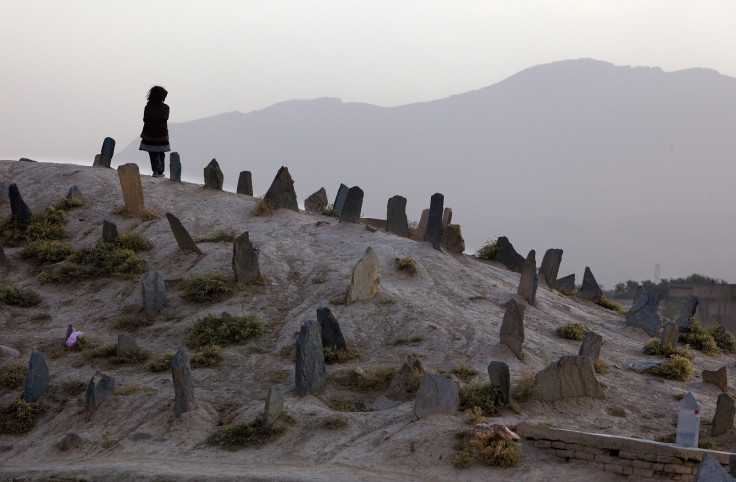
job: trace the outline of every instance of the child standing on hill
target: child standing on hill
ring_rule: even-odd
[[[154,86],[149,91],[147,95],[148,102],[144,110],[144,124],[142,132],[140,136],[142,139],[139,150],[148,151],[154,178],[164,176],[165,162],[165,152],[170,151],[167,123],[169,116],[169,106],[164,103],[168,93],[162,86]]]

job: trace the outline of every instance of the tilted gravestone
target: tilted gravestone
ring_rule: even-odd
[[[263,421],[267,426],[273,425],[282,413],[286,390],[284,386],[279,384],[271,386],[268,393],[264,408]]]
[[[680,332],[684,331],[690,325],[692,317],[694,316],[696,311],[699,304],[699,300],[697,296],[691,295],[688,299],[685,305],[680,312],[676,321],[677,327]]]
[[[181,182],[181,168],[182,170],[180,156],[178,152],[170,152],[170,168],[169,166],[170,173],[170,181]]]
[[[539,271],[539,280],[541,284],[545,284],[550,288],[554,288],[557,281],[557,277],[563,253],[563,249],[548,249],[545,253]]]
[[[536,267],[535,254],[535,250],[530,250],[521,271],[520,283],[517,290],[517,294],[527,301],[530,305],[534,306],[538,282],[538,277]]]
[[[135,335],[131,333],[122,333],[118,335],[116,348],[116,352],[117,356],[124,356],[135,352],[139,350]]]
[[[702,455],[701,460],[695,475],[693,482],[732,482],[736,481],[736,478],[732,477],[721,464],[712,456],[707,452]],[[732,454],[729,465],[730,469],[734,466],[732,465],[734,456]],[[731,474],[736,473],[732,469]]]
[[[111,167],[111,161],[114,153],[115,145],[115,140],[110,137],[106,137],[103,142],[100,154],[99,166],[104,167]]]
[[[577,296],[589,300],[600,297],[603,293],[591,271],[589,267],[586,266],[583,279],[582,285],[580,290]]]
[[[387,207],[387,223],[386,232],[390,232],[403,237],[409,237],[408,219],[405,211],[407,202],[407,198],[397,195],[395,195],[388,200]]]
[[[372,298],[375,294],[380,281],[380,261],[371,247],[369,246],[361,259],[356,265],[352,273],[351,282],[347,289],[346,302],[349,305],[357,301],[366,300]]]
[[[514,248],[506,236],[500,236],[496,242],[496,249],[494,259],[504,265],[512,271],[519,272],[522,270],[525,260]]]
[[[636,326],[641,328],[651,337],[655,336],[661,327],[661,316],[657,313],[658,307],[658,298],[645,291],[634,303],[631,308],[626,314],[626,326]]]
[[[416,231],[415,235],[415,239],[420,240],[424,240],[424,238],[426,233],[429,214],[429,209],[424,209],[421,214]]]
[[[83,200],[84,198],[82,194],[80,189],[76,185],[72,185],[67,193],[66,198],[70,200],[73,199]]]
[[[29,225],[32,214],[31,211],[22,198],[16,183],[11,183],[8,189],[11,209],[12,216],[15,220],[17,222],[24,226]]]
[[[419,389],[417,390],[414,408],[414,416],[420,419],[435,414],[447,414],[452,415],[456,413],[459,407],[459,393],[456,381],[438,375],[425,373],[420,382]]]
[[[718,397],[716,411],[712,423],[711,436],[717,436],[727,432],[734,428],[734,417],[736,414],[736,404],[734,399],[726,393],[721,393]]]
[[[161,310],[165,306],[167,301],[166,288],[163,276],[160,271],[149,271],[144,274],[141,282],[143,302],[146,313],[148,317],[155,317]]]
[[[37,403],[46,392],[49,384],[49,371],[45,358],[41,352],[33,349],[24,381],[22,399],[27,403]]]
[[[169,222],[170,227],[178,245],[181,250],[189,250],[201,255],[202,253],[189,233],[183,226],[179,219],[171,213],[166,212],[166,216]]]
[[[326,383],[326,372],[321,335],[320,323],[314,320],[310,320],[302,325],[296,343],[295,385],[297,394],[302,395],[319,393],[324,390]]]
[[[349,189],[342,209],[339,216],[339,223],[359,223],[364,194],[363,190],[359,186],[354,186]]]
[[[570,398],[587,397],[601,399],[605,397],[603,388],[596,378],[592,358],[585,356],[563,356],[557,362],[553,362],[535,375],[534,396],[537,400],[549,402]]]
[[[216,159],[212,159],[208,165],[204,169],[204,188],[211,190],[222,190],[224,177],[222,172]]]
[[[321,335],[323,346],[330,347],[341,350],[346,350],[346,343],[341,330],[340,325],[328,307],[321,307],[317,309],[317,321],[319,322],[321,330]]]
[[[339,216],[343,208],[349,189],[346,185],[341,183],[338,189],[333,207],[335,213]]]
[[[424,236],[424,241],[429,241],[436,250],[440,249],[442,226],[442,220],[444,200],[444,196],[440,193],[436,193],[431,196],[429,214],[427,220],[427,227]]]
[[[252,173],[249,171],[241,171],[239,175],[237,186],[236,193],[251,196],[253,196],[252,177]]]
[[[586,356],[590,357],[594,361],[600,357],[600,352],[602,344],[602,337],[601,335],[591,331],[587,331],[583,340],[580,347],[579,351],[578,356]]]
[[[104,219],[103,222],[102,236],[102,240],[107,243],[116,243],[119,239],[116,223],[108,219]]]
[[[232,266],[237,283],[247,283],[259,279],[261,275],[259,267],[259,254],[258,249],[253,246],[249,238],[249,232],[244,232],[234,240],[233,247]]]
[[[524,328],[523,324],[525,307],[514,299],[512,299],[505,305],[506,310],[503,319],[500,331],[500,342],[510,348],[515,355],[519,360],[523,359]]]
[[[119,178],[125,206],[126,210],[131,214],[136,215],[142,214],[145,210],[145,205],[138,164],[128,163],[118,167],[117,171]]]
[[[452,220],[452,209],[448,207],[446,207],[443,212],[442,223],[442,227],[443,229],[450,225]]]
[[[274,209],[285,208],[297,212],[299,211],[297,197],[294,188],[294,182],[287,168],[282,166],[278,171],[270,187],[264,196],[263,200],[269,204]]]
[[[668,345],[672,347],[672,348],[676,348],[679,337],[679,332],[677,326],[675,322],[670,321],[665,324],[661,336],[661,345],[663,348]]]
[[[321,187],[320,189],[305,199],[304,205],[306,211],[320,214],[324,211],[327,206],[328,201],[325,188]]]
[[[492,361],[487,368],[491,384],[499,389],[502,401],[505,403],[510,400],[510,371],[507,363],[499,361]]]
[[[171,369],[175,395],[175,409],[177,417],[184,413],[194,409],[195,407],[194,391],[190,364],[188,354],[180,347],[172,359],[171,365]]]
[[[441,238],[441,247],[450,253],[457,254],[462,254],[465,250],[465,244],[462,235],[460,225],[454,224],[450,224],[443,228]]]
[[[716,386],[723,392],[728,392],[728,380],[727,369],[725,365],[719,369],[714,371],[708,370],[702,370],[702,379],[704,384],[711,384]]]
[[[557,280],[555,285],[555,289],[567,292],[572,292],[575,288],[575,274],[570,274]]]
[[[115,387],[115,381],[113,377],[97,372],[90,380],[87,388],[85,406],[85,410],[88,414],[98,407],[102,402],[113,394]]]

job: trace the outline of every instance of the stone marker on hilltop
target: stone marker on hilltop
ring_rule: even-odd
[[[395,195],[388,200],[387,207],[387,223],[386,232],[390,232],[403,237],[409,237],[408,219],[405,211],[407,202],[406,198],[399,195]]]
[[[118,241],[119,237],[116,224],[115,222],[108,219],[104,219],[103,222],[102,236],[102,240],[107,243],[114,243]]]
[[[224,176],[219,166],[219,163],[213,158],[210,162],[204,169],[204,188],[211,190],[217,190],[221,191],[223,187]]]
[[[321,335],[320,323],[314,320],[310,320],[302,325],[296,343],[295,385],[297,394],[302,395],[319,393],[324,390],[326,383],[326,372]]]
[[[559,291],[570,292],[574,291],[575,287],[575,276],[573,273],[562,278],[560,278],[556,281],[555,288]]]
[[[728,382],[727,369],[725,365],[719,369],[714,371],[706,370],[702,370],[702,379],[704,384],[711,384],[716,386],[723,392],[728,392]]]
[[[279,384],[275,384],[270,387],[265,404],[264,408],[263,421],[265,425],[269,426],[274,424],[282,413],[286,390],[284,386]]]
[[[241,171],[239,175],[236,191],[237,194],[242,194],[250,196],[253,196],[252,179],[252,172],[245,170],[247,171]]]
[[[452,218],[452,209],[448,207],[447,207],[443,209],[442,224],[442,228],[444,229],[451,224]]]
[[[665,323],[661,336],[660,341],[663,348],[669,345],[671,348],[676,348],[679,337],[679,332],[676,323],[672,321],[668,321],[670,322]]]
[[[424,240],[426,232],[429,214],[429,209],[424,209],[421,214],[416,231],[415,235],[415,239],[420,240]]]
[[[444,200],[444,195],[440,193],[436,193],[431,196],[429,214],[427,220],[426,231],[423,240],[431,242],[434,249],[439,250],[440,248],[442,229],[442,220]]]
[[[655,336],[661,327],[661,316],[657,313],[659,301],[659,296],[654,296],[649,293],[644,292],[634,303],[630,309],[626,314],[626,326],[636,326],[641,328],[651,337]]]
[[[84,198],[78,186],[74,185],[72,185],[67,193],[66,198],[67,199],[71,200],[72,199],[77,199],[81,201],[83,201]]]
[[[445,414],[452,415],[456,413],[459,407],[459,395],[456,381],[438,375],[425,373],[422,378],[416,394],[416,398],[414,408],[414,416],[420,419],[435,414]]]
[[[507,363],[499,361],[492,361],[488,366],[487,370],[489,375],[489,378],[492,385],[498,388],[501,395],[501,399],[503,403],[507,403],[510,399],[510,371]]]
[[[118,167],[117,171],[119,178],[121,187],[126,210],[133,215],[141,215],[145,210],[144,197],[140,177],[139,168],[137,164],[131,163],[127,163]]]
[[[159,271],[147,271],[144,275],[141,281],[143,302],[146,313],[148,317],[155,317],[167,303],[166,287],[162,273]]]
[[[181,163],[180,156],[178,152],[171,152],[170,155],[169,169],[170,171],[170,181],[181,182]]]
[[[519,285],[516,293],[533,306],[535,302],[535,298],[538,284],[538,277],[536,267],[535,254],[535,250],[530,250],[521,271],[521,275]]]
[[[104,167],[111,168],[111,161],[114,154],[115,144],[116,144],[114,139],[110,137],[106,137],[103,141],[100,154],[99,163],[99,167]]]
[[[359,186],[354,186],[349,189],[343,206],[339,216],[339,223],[359,223],[364,194],[363,190]]]
[[[175,409],[177,417],[184,413],[194,409],[196,406],[194,396],[194,391],[190,364],[188,356],[182,347],[178,349],[171,362],[171,369],[175,395]]]
[[[317,309],[317,321],[319,322],[321,331],[321,337],[323,346],[331,347],[335,349],[346,350],[346,343],[342,333],[338,322],[328,307],[321,307]]]
[[[264,196],[263,200],[269,204],[274,209],[285,208],[297,212],[299,211],[297,197],[294,188],[294,182],[287,168],[282,166],[278,171],[270,187]]]
[[[327,208],[328,201],[325,188],[321,187],[320,189],[305,199],[304,205],[306,211],[320,214]]]
[[[261,277],[259,266],[259,254],[258,249],[254,247],[249,239],[249,233],[246,231],[236,238],[233,245],[232,267],[236,278],[236,282],[245,284],[258,279]]]
[[[341,183],[338,189],[333,206],[333,211],[339,216],[343,208],[349,189],[346,185]]]
[[[441,247],[450,253],[457,254],[462,254],[465,250],[465,244],[462,235],[460,225],[454,224],[449,224],[442,230],[441,241]]]
[[[10,183],[8,190],[9,196],[12,216],[15,220],[17,222],[26,227],[30,222],[32,214],[29,208],[22,198],[16,183]]]
[[[544,369],[536,374],[534,388],[534,396],[537,400],[549,402],[571,398],[586,397],[602,399],[605,397],[603,388],[596,378],[592,358],[585,356],[563,356],[557,362],[553,362]]]
[[[523,359],[524,328],[523,323],[525,306],[513,299],[505,304],[506,310],[503,319],[500,331],[500,342],[510,348],[519,360]]]
[[[600,352],[602,344],[602,336],[599,334],[591,331],[587,331],[583,340],[580,347],[579,351],[578,356],[586,356],[590,357],[594,361],[600,357]]]
[[[375,294],[380,281],[380,262],[373,249],[369,246],[361,259],[356,265],[353,271],[350,284],[347,289],[346,302],[349,305],[357,301],[366,300],[372,298]]]
[[[183,226],[179,219],[171,213],[166,212],[166,216],[169,222],[170,227],[178,245],[181,250],[189,250],[201,255],[202,253],[189,233]]]
[[[550,288],[555,288],[557,281],[557,277],[563,253],[563,249],[548,249],[545,253],[539,271],[539,282],[546,285]]]
[[[590,300],[600,297],[603,293],[591,271],[589,267],[586,266],[583,279],[582,285],[580,290],[578,293],[578,297]]]
[[[49,371],[45,358],[41,352],[33,349],[32,352],[23,386],[23,390],[22,399],[27,403],[37,403],[46,392],[49,384]]]
[[[709,453],[705,452],[702,457],[696,473],[693,482],[732,482],[736,481],[736,478],[732,477],[721,464],[712,456]]]
[[[525,261],[525,258],[518,254],[506,236],[500,236],[496,242],[496,251],[493,259],[502,264],[512,271],[517,272],[521,272]]]
[[[119,357],[134,353],[139,350],[135,335],[131,333],[122,333],[118,335],[116,350],[116,355]]]
[[[716,411],[712,423],[711,436],[717,436],[727,432],[734,428],[734,417],[736,414],[736,404],[734,399],[726,393],[721,393],[718,397]]]
[[[114,378],[98,371],[90,380],[87,388],[85,404],[85,411],[89,414],[95,410],[102,402],[113,394],[115,387],[115,382]]]
[[[679,332],[681,332],[688,328],[695,313],[699,304],[699,300],[697,296],[691,295],[688,299],[684,307],[683,307],[676,320],[676,322]]]

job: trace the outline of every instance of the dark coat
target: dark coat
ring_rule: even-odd
[[[156,141],[168,141],[168,134],[167,121],[169,117],[169,106],[164,103],[150,103],[149,101],[144,110],[144,125],[140,137],[145,140]]]

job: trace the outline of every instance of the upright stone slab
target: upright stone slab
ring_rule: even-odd
[[[326,371],[322,347],[321,330],[319,322],[314,320],[310,320],[302,325],[296,343],[296,354],[295,377],[296,393],[303,396],[309,393],[316,394],[324,390],[326,383]]]
[[[671,346],[672,348],[676,348],[679,337],[679,332],[676,323],[672,321],[668,321],[670,322],[665,323],[661,337],[661,343],[662,347]]]
[[[450,224],[443,228],[441,238],[441,247],[450,253],[457,254],[462,254],[465,250],[465,245],[460,226],[456,224]]]
[[[418,224],[415,235],[415,239],[420,240],[424,240],[425,234],[426,234],[427,226],[429,215],[429,209],[424,209],[421,214],[419,223]]]
[[[459,393],[456,381],[438,375],[425,373],[421,380],[416,396],[414,408],[414,416],[420,419],[435,414],[445,414],[452,415],[456,413],[459,407]]]
[[[539,271],[539,275],[540,283],[546,285],[550,288],[554,288],[557,281],[557,277],[563,253],[563,249],[548,249],[545,253]]]
[[[117,356],[124,356],[128,354],[133,353],[139,350],[135,335],[131,333],[122,333],[118,335],[116,350]]]
[[[728,392],[728,382],[727,369],[725,365],[719,369],[714,371],[706,370],[702,370],[702,379],[704,384],[711,384],[716,386],[723,392]]]
[[[349,189],[342,209],[339,216],[339,223],[349,222],[350,223],[359,223],[364,194],[362,189],[358,186],[354,186]]]
[[[658,298],[645,291],[634,303],[626,315],[626,326],[636,326],[641,328],[651,337],[655,336],[661,327],[661,317],[657,312]]]
[[[208,165],[204,169],[204,188],[211,190],[222,190],[223,186],[224,177],[222,172],[216,159],[212,159]]]
[[[700,427],[700,415],[701,405],[696,396],[691,392],[689,392],[681,399],[676,432],[676,444],[687,447],[698,447],[698,443]]]
[[[96,154],[94,157],[93,163],[93,167],[100,167],[101,154]]]
[[[357,301],[366,300],[372,298],[375,294],[380,281],[380,261],[369,245],[361,259],[356,265],[353,271],[350,284],[347,289],[346,302],[349,305]]]
[[[712,456],[707,452],[702,455],[701,460],[695,475],[693,482],[732,482],[736,481],[736,478],[732,477],[721,464]],[[729,466],[731,468],[733,467],[734,457],[735,456],[731,455]],[[731,470],[732,474],[736,472]]]
[[[521,271],[520,282],[516,293],[533,306],[535,302],[535,299],[538,282],[535,257],[535,250],[530,250]]]
[[[90,380],[87,388],[85,406],[85,410],[88,414],[98,407],[102,402],[113,394],[115,387],[115,381],[113,377],[97,372]]]
[[[591,331],[587,331],[583,340],[580,347],[578,356],[585,356],[589,357],[594,361],[600,357],[600,352],[602,344],[602,337],[601,335]]]
[[[243,195],[253,196],[252,177],[252,172],[245,170],[247,171],[240,171],[239,175],[236,192],[239,194],[245,194]]]
[[[506,403],[510,400],[510,371],[507,363],[500,361],[492,361],[487,368],[491,384],[498,388],[503,402]]]
[[[254,247],[249,239],[249,233],[246,231],[236,238],[233,244],[232,266],[235,276],[237,282],[245,284],[260,278],[259,259],[259,254],[258,249]]]
[[[523,323],[525,306],[513,299],[505,304],[506,309],[500,331],[500,342],[510,348],[519,360],[523,359],[524,328]]]
[[[734,426],[734,417],[736,414],[736,404],[734,399],[726,393],[721,393],[718,397],[715,415],[712,422],[711,436],[718,436],[731,430]]]
[[[22,399],[27,403],[37,403],[46,392],[49,384],[49,373],[47,364],[44,355],[39,351],[33,349],[30,359],[24,382]]]
[[[171,367],[172,376],[175,394],[175,409],[177,417],[184,413],[196,408],[194,396],[194,391],[190,364],[188,356],[181,347],[172,358]]]
[[[78,186],[74,185],[72,185],[66,195],[66,199],[77,199],[81,201],[84,199],[84,198]]]
[[[5,253],[1,242],[0,244],[0,268],[5,268],[9,267],[9,261]]]
[[[145,310],[148,317],[155,317],[161,310],[165,306],[167,301],[166,288],[163,276],[160,271],[149,271],[144,274],[141,282],[142,290],[142,297]]]
[[[181,169],[182,171],[180,156],[178,152],[171,152],[170,155],[169,167],[170,173],[170,181],[181,182]]]
[[[676,320],[676,322],[679,332],[681,332],[688,328],[695,313],[699,304],[699,300],[697,296],[691,295],[688,299],[684,307],[683,307]]]
[[[328,201],[325,188],[321,187],[320,189],[305,199],[304,205],[306,211],[320,214],[324,211],[327,206]]]
[[[535,375],[534,396],[537,400],[549,402],[564,399],[584,397],[603,399],[605,396],[603,388],[596,378],[592,358],[585,356],[563,356],[557,362],[553,362]]]
[[[263,418],[264,423],[269,426],[274,424],[282,413],[286,390],[284,386],[279,384],[277,384],[270,387],[265,404]]]
[[[408,401],[414,398],[416,390],[416,380],[418,376],[422,376],[425,372],[423,368],[420,360],[416,355],[410,354],[391,380],[388,390],[386,392],[386,397],[392,400]]]
[[[114,153],[115,145],[115,140],[110,137],[106,137],[103,142],[100,154],[99,166],[111,168],[111,161]]]
[[[444,201],[444,196],[440,193],[436,193],[431,197],[430,208],[427,223],[426,231],[423,239],[432,243],[433,248],[439,251],[440,247],[442,230],[442,220]]]
[[[560,291],[570,292],[574,291],[575,287],[575,274],[571,274],[558,279],[555,285],[555,288]]]
[[[128,163],[119,166],[117,170],[122,191],[125,207],[130,214],[137,215],[142,214],[145,209],[144,199],[138,164]]]
[[[449,225],[451,224],[452,220],[452,209],[448,207],[446,207],[443,212],[442,223],[442,228],[444,229]]]
[[[525,260],[514,248],[506,236],[502,236],[497,239],[496,244],[497,248],[495,254],[494,259],[502,264],[512,271],[519,272],[522,270]]]
[[[397,195],[395,195],[388,200],[387,207],[387,223],[386,232],[390,232],[403,237],[408,237],[409,235],[408,221],[405,209],[406,211],[407,198]]]
[[[294,182],[287,168],[282,166],[278,171],[269,189],[263,199],[274,209],[284,208],[297,212],[299,211],[297,197],[294,188]]]
[[[108,219],[104,219],[103,222],[102,236],[102,240],[107,243],[116,243],[119,239],[116,223],[113,221]]]
[[[183,226],[179,219],[172,214],[167,212],[166,216],[168,220],[173,234],[180,249],[185,250],[192,251],[198,254],[203,254],[194,241],[191,236]]]
[[[591,271],[589,267],[586,266],[583,279],[582,285],[580,290],[577,295],[582,298],[590,300],[598,297],[602,296],[603,293]]]
[[[349,189],[346,185],[341,183],[337,192],[334,204],[333,203],[333,208],[335,212],[339,216],[343,208]]]
[[[346,343],[342,333],[338,322],[328,307],[321,307],[317,309],[317,321],[319,322],[321,331],[321,337],[323,345],[341,350],[346,350]]]
[[[12,217],[19,223],[24,226],[29,225],[32,214],[31,211],[22,198],[16,183],[11,183],[8,189],[11,209]]]

